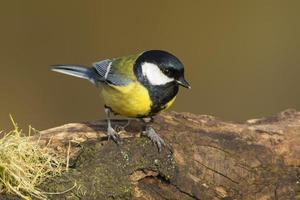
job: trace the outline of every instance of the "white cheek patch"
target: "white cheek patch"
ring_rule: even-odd
[[[163,73],[156,64],[145,62],[143,62],[141,68],[142,66],[142,71],[143,75],[147,78],[150,83],[150,84],[155,85],[163,85],[170,82],[174,81],[174,78],[171,78],[167,76],[164,74]]]

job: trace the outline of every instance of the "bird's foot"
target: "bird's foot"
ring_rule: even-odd
[[[129,120],[126,121],[128,122],[124,125],[117,125],[116,124],[115,129],[119,134],[122,133],[126,133],[126,127],[128,127],[131,121]]]
[[[112,139],[114,142],[118,143],[120,139],[118,134],[119,133],[115,131],[112,127],[108,127],[107,132],[108,140]]]
[[[145,130],[142,133],[142,135],[147,136],[157,147],[159,152],[161,152],[162,149],[165,144],[164,140],[161,138],[151,126],[146,126]]]

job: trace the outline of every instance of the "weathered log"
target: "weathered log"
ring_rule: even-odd
[[[55,199],[300,199],[300,112],[293,110],[287,110],[275,116],[262,119],[249,120],[244,123],[225,122],[211,116],[185,113],[166,112],[156,117],[153,126],[168,144],[160,154],[148,138],[140,137],[141,123],[133,120],[126,128],[126,133],[121,133],[122,142],[117,144],[112,141],[108,141],[105,133],[106,127],[106,121],[101,121],[69,124],[43,131],[40,137],[32,137],[33,140],[39,139],[43,146],[52,140],[48,148],[65,156],[70,143],[71,167],[68,173],[49,181],[42,186],[50,192],[62,191],[72,187],[76,181],[76,188],[64,194],[51,196]],[[123,125],[127,122],[117,119],[113,124]]]

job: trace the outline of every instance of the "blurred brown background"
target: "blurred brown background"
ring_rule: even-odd
[[[66,63],[88,65],[98,60],[132,54],[149,49],[163,49],[172,52],[184,62],[186,69],[186,76],[192,86],[192,90],[181,90],[172,110],[215,115],[224,119],[238,121],[270,115],[287,108],[300,109],[300,91],[299,87],[300,61],[300,1],[199,1],[176,1],[172,0],[158,1],[115,1],[66,1],[12,0],[1,2],[0,11],[1,30],[0,35],[0,87],[1,91],[0,108],[0,129],[7,129],[11,127],[7,114],[12,113],[18,123],[23,126],[31,124],[38,129],[43,129],[69,122],[93,120],[103,117],[103,103],[96,88],[86,81],[50,72],[49,65]]]

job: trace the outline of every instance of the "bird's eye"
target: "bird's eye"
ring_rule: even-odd
[[[165,69],[164,72],[165,74],[169,75],[170,74],[170,70],[169,69]]]

